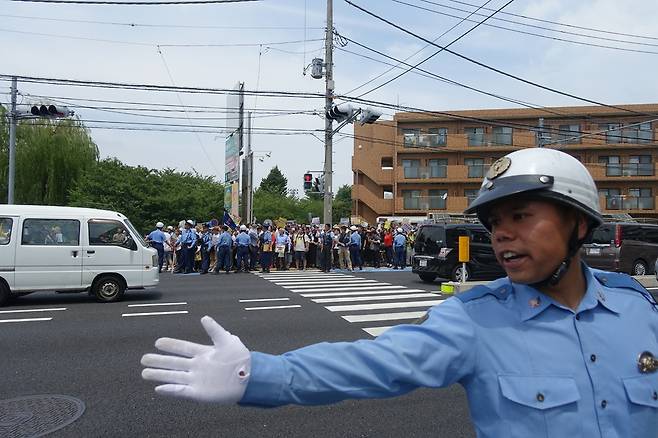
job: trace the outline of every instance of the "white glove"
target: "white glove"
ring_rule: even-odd
[[[141,360],[141,364],[147,367],[142,372],[142,378],[166,383],[155,387],[155,391],[160,394],[186,398],[198,401],[232,404],[241,400],[246,389],[250,373],[250,353],[238,337],[230,334],[209,316],[204,316],[201,320],[202,325],[212,340],[213,345],[203,345],[171,338],[158,338],[154,344],[159,350],[175,355],[145,354]]]

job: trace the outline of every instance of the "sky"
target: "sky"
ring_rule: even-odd
[[[30,3],[0,0],[0,74],[121,83],[230,89],[242,81],[246,90],[324,93],[324,80],[312,79],[306,68],[314,57],[324,58],[325,0],[276,0],[204,5],[155,5],[145,6]],[[655,29],[658,13],[654,1],[582,0],[514,0],[485,23],[551,37],[547,38],[481,25],[450,46],[452,50],[499,69],[565,92],[608,104],[658,103],[658,33]],[[223,181],[227,95],[223,94],[159,92],[80,87],[19,82],[19,103],[64,102],[88,125],[102,157],[116,157],[126,164],[197,172]],[[276,165],[288,179],[289,187],[301,191],[304,172],[323,169],[324,98],[268,97],[256,94],[245,97],[245,109],[253,113],[254,186]],[[465,2],[497,10],[509,0],[352,0],[356,4],[428,40],[445,46],[494,11],[481,9],[467,21],[460,20],[476,9]],[[441,111],[488,108],[513,108],[517,105],[410,72],[362,98],[394,104]],[[438,49],[362,12],[343,0],[334,0],[334,28],[344,37],[392,57],[416,63]],[[487,91],[542,106],[584,105],[581,101],[529,86],[443,52],[423,64],[423,69]],[[347,44],[334,52],[335,94],[358,96],[404,70],[396,69],[376,78],[389,69],[390,60],[343,39]],[[355,140],[337,133],[334,139],[334,193],[339,186],[352,183],[351,158]],[[190,129],[190,125],[205,125],[205,133],[104,129],[100,127]],[[0,79],[0,103],[8,103],[10,82]],[[556,38],[629,49],[625,51],[555,40]],[[551,21],[565,26],[508,15],[503,12]],[[392,119],[393,110],[384,108],[382,119]],[[353,134],[351,124],[340,133]],[[581,29],[573,26],[603,30],[609,33]],[[494,17],[516,22],[496,21]]]

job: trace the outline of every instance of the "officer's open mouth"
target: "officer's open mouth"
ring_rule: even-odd
[[[527,256],[525,254],[509,250],[505,250],[498,253],[499,259],[501,259],[505,262],[513,262],[518,261]]]

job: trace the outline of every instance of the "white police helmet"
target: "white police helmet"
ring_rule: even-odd
[[[486,174],[478,195],[464,212],[467,213],[476,213],[481,222],[490,230],[488,219],[488,211],[493,202],[518,195],[529,193],[536,197],[553,200],[572,207],[586,215],[591,229],[601,224],[602,222],[597,188],[588,170],[580,161],[568,154],[554,149],[542,148],[530,148],[513,152],[499,159],[493,163]]]
[[[240,231],[246,231],[247,229],[246,225],[241,225],[240,227]]]
[[[397,228],[397,233],[403,233],[403,229],[400,227]]]
[[[159,221],[159,222],[156,223],[156,228],[160,229],[164,227],[164,224],[163,223]]]

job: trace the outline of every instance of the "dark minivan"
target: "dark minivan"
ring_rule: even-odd
[[[583,260],[591,267],[604,270],[626,273],[632,275],[647,275],[653,273],[658,253],[658,225],[652,224],[628,222],[606,222],[594,230],[591,239],[583,245],[581,252]]]
[[[432,282],[436,277],[447,278],[457,282],[461,279],[462,263],[459,262],[458,238],[465,235],[470,237],[470,262],[466,264],[466,280],[503,278],[506,274],[497,261],[493,251],[488,231],[480,223],[438,223],[421,225],[416,235],[412,268],[412,272],[418,275],[423,281]]]

